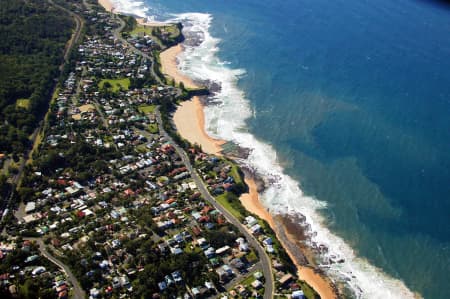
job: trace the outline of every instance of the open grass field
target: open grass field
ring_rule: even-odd
[[[154,105],[141,105],[138,107],[138,111],[146,114],[149,113],[153,113],[155,110],[156,106]]]
[[[242,214],[236,209],[233,207],[231,203],[227,200],[226,195],[227,194],[222,194],[218,196],[217,195],[216,199],[223,207],[235,217],[238,219],[242,219],[244,218]]]
[[[160,38],[154,34],[154,30],[157,28],[162,33],[168,34],[169,39],[170,38],[177,38],[181,33],[177,25],[173,24],[169,24],[166,26],[153,26],[137,24],[133,30],[130,33],[131,36],[141,36],[146,35],[151,37],[153,41],[157,43],[160,47],[164,48],[164,46]]]
[[[124,90],[128,90],[130,85],[130,79],[128,78],[124,78],[120,79],[102,79],[99,83],[98,85],[101,90],[103,88],[105,83],[108,82],[112,87],[112,91],[114,92],[118,92],[122,86],[123,91]]]
[[[148,127],[149,132],[153,134],[157,134],[159,132],[158,125],[156,124],[150,124]]]
[[[18,99],[16,102],[16,107],[18,107],[23,108],[28,110],[30,106],[30,100],[28,99]]]

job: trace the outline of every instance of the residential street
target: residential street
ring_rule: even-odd
[[[264,298],[266,299],[273,298],[274,288],[274,282],[271,265],[271,260],[264,249],[257,240],[253,237],[242,223],[232,215],[214,199],[209,192],[203,181],[192,166],[186,152],[177,144],[173,140],[164,130],[161,116],[159,110],[156,110],[156,118],[160,129],[161,135],[165,137],[172,144],[186,166],[198,188],[203,197],[225,216],[227,220],[238,228],[240,232],[244,235],[251,246],[257,250],[260,260],[263,273],[266,280]]]

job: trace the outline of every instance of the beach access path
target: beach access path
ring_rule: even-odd
[[[156,118],[160,131],[161,136],[171,143],[182,160],[203,197],[206,200],[216,209],[223,214],[228,221],[239,229],[239,230],[245,237],[251,246],[257,250],[260,261],[263,274],[265,278],[265,287],[264,298],[266,299],[273,298],[274,290],[274,277],[272,271],[271,260],[262,246],[240,221],[227,211],[223,206],[219,204],[209,192],[205,184],[191,164],[190,160],[185,151],[175,142],[173,140],[169,134],[165,131],[159,110],[155,108]]]

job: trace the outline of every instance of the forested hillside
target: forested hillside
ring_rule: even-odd
[[[0,136],[0,154],[23,153],[29,142],[29,137],[47,108],[54,81],[58,74],[58,68],[62,61],[64,48],[71,35],[72,31],[75,26],[71,17],[51,5],[45,0],[0,0]]]

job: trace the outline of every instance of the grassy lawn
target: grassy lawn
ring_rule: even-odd
[[[232,167],[230,172],[231,176],[233,176],[234,179],[236,184],[238,184],[243,182],[238,170],[238,166],[233,164],[232,163]]]
[[[153,134],[155,134],[159,133],[158,125],[156,124],[150,124],[148,127],[149,132]]]
[[[146,145],[144,144],[140,144],[142,145],[138,145],[136,148],[136,150],[140,153],[146,153],[147,151]]]
[[[305,296],[309,299],[313,299],[318,298],[318,294],[305,282],[303,281],[299,281],[300,286],[303,291]]]
[[[139,106],[138,107],[138,111],[146,114],[149,113],[153,113],[155,110],[156,106],[154,105],[141,105]]]
[[[254,263],[258,262],[258,258],[253,250],[251,251],[246,255],[246,259],[247,259],[249,263]]]
[[[149,26],[137,24],[134,29],[130,32],[130,35],[136,36],[142,33],[143,34],[147,34],[145,35],[151,36],[152,35],[152,31],[154,27],[155,26]]]
[[[247,277],[239,283],[245,286],[250,286],[250,285],[254,280],[255,282],[255,278],[253,276],[254,271],[253,273],[252,271],[252,273],[247,276],[249,277]]]
[[[28,99],[18,99],[16,102],[16,107],[18,107],[23,108],[28,110],[30,106],[30,100]]]
[[[174,38],[178,37],[181,33],[176,24],[164,26],[153,26],[143,25],[137,24],[133,30],[130,33],[131,36],[143,36],[144,34],[151,37],[151,38],[163,48],[164,47],[161,41],[158,37],[153,34],[153,29],[158,28],[161,32],[162,33],[167,33],[169,34],[169,38]]]
[[[218,196],[217,195],[216,199],[223,207],[235,217],[240,220],[241,220],[244,218],[242,214],[236,209],[235,209],[227,199],[226,196],[226,194],[222,194]]]
[[[120,79],[102,79],[99,83],[98,85],[101,90],[106,82],[108,82],[112,87],[112,91],[115,92],[119,91],[121,86],[123,90],[128,90],[130,85],[130,79],[128,78],[124,78]]]

